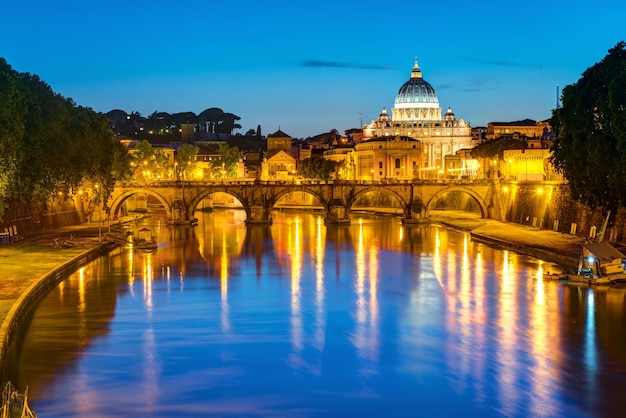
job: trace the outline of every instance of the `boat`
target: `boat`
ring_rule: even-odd
[[[36,418],[37,416],[34,411],[31,410],[28,404],[27,397],[28,388],[23,395],[16,390],[10,381],[6,383],[6,384],[2,394],[2,405],[0,418]]]
[[[607,284],[626,283],[626,270],[624,262],[626,255],[605,241],[599,242],[586,242],[583,246],[577,274],[568,276],[569,281],[591,284]]]
[[[547,272],[543,274],[543,278],[546,280],[568,280],[568,274],[563,272],[564,273],[555,273]]]
[[[134,238],[132,242],[133,248],[143,250],[149,251],[157,249],[158,245],[157,241],[155,236],[153,236],[151,230],[148,228],[142,228],[138,233],[138,237]]]
[[[158,243],[153,239],[138,238],[133,241],[133,248],[143,250],[152,250],[157,249],[158,245]]]
[[[543,275],[545,279],[560,280],[567,280],[574,283],[585,283],[591,285],[609,285],[613,284],[626,283],[626,256],[607,242],[603,240],[610,213],[609,211],[600,232],[596,237],[596,241],[588,241],[583,244],[579,261],[578,268],[575,274],[564,273],[556,275],[548,273]]]

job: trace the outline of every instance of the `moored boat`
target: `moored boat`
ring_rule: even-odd
[[[36,418],[37,416],[30,408],[28,404],[27,397],[28,388],[23,395],[17,391],[11,382],[7,382],[3,391],[2,396],[1,418]]]

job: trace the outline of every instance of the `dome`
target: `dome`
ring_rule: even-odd
[[[438,98],[434,89],[428,82],[423,79],[421,69],[419,68],[417,60],[415,60],[410,79],[401,86],[396,96],[394,108],[438,107],[439,103]]]
[[[387,112],[385,107],[384,106],[379,116],[378,117],[378,122],[389,122],[390,118]]]
[[[456,120],[456,117],[454,113],[452,112],[451,107],[448,107],[448,109],[444,116],[444,120]]]

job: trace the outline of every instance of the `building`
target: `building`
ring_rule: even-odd
[[[550,125],[549,121],[544,121],[536,122],[535,120],[525,119],[520,121],[506,122],[489,122],[485,134],[485,139],[490,140],[495,139],[500,137],[517,133],[528,138],[540,138],[550,134]]]
[[[267,136],[267,153],[262,163],[261,176],[262,180],[274,179],[283,180],[290,178],[291,180],[295,177],[297,168],[296,159],[292,154],[292,137],[280,130],[280,127],[277,131]]]
[[[267,136],[267,154],[268,158],[272,157],[275,154],[282,150],[288,153],[291,153],[292,147],[292,137],[280,130],[280,127],[277,131]]]
[[[418,170],[439,171],[444,165],[444,158],[448,155],[453,155],[459,150],[473,147],[471,126],[462,119],[458,119],[449,107],[444,115],[441,110],[435,89],[422,77],[422,72],[416,59],[410,79],[401,86],[396,96],[391,116],[384,107],[377,120],[372,120],[370,124],[363,125],[363,141],[384,138],[407,137],[421,142],[421,157],[417,165]],[[381,171],[391,173],[395,172],[393,168],[385,167]],[[407,172],[413,169],[407,167]]]
[[[264,180],[272,179],[281,180],[293,179],[296,174],[296,160],[290,153],[284,150],[280,150],[268,158],[263,163],[267,168],[267,178],[261,178]]]
[[[387,136],[372,138],[354,145],[354,150],[351,163],[354,164],[354,178],[360,180],[400,179],[409,180],[415,178],[422,178],[425,173],[421,168],[422,156],[422,146],[421,142],[412,138],[400,135],[392,137]]]
[[[561,175],[555,171],[553,166],[550,162],[551,153],[549,149],[543,148],[526,148],[528,149],[508,150],[503,150],[503,161],[499,160],[498,163],[500,177],[510,180],[521,181],[543,181],[547,180],[554,181],[562,181]]]

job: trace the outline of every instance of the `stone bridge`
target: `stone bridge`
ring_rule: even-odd
[[[349,223],[349,211],[358,198],[370,192],[381,192],[391,196],[397,201],[403,210],[403,223],[416,223],[426,220],[433,205],[439,198],[450,192],[460,192],[469,196],[477,203],[484,218],[503,219],[500,201],[500,182],[496,179],[478,181],[441,182],[420,180],[408,181],[331,181],[327,182],[311,180],[291,182],[250,180],[242,181],[167,180],[118,182],[109,200],[108,215],[110,220],[115,220],[125,200],[134,195],[150,195],[161,203],[165,209],[169,224],[190,224],[194,218],[194,212],[204,199],[215,193],[225,193],[232,196],[242,204],[247,216],[246,223],[272,223],[272,209],[280,199],[290,193],[301,192],[315,196],[325,210],[325,224],[336,224]]]

